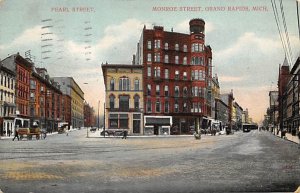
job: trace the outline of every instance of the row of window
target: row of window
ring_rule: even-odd
[[[196,97],[200,97],[205,98],[206,94],[206,88],[200,87],[191,87],[193,88],[189,90],[189,88],[187,87],[183,87],[182,90],[182,96],[185,97],[191,96]],[[180,88],[179,86],[175,86],[174,89],[174,95],[170,94],[169,87],[170,86],[166,85],[164,87],[164,96],[169,97],[169,96],[180,97]],[[156,85],[155,88],[155,92],[156,96],[161,96],[161,87],[160,85]],[[150,96],[151,96],[152,85],[150,84],[148,84],[147,87],[147,95]]]
[[[28,99],[29,97],[29,91],[28,87],[20,85],[19,84],[17,91],[18,91],[17,95],[18,94],[17,96],[21,98],[23,98]]]
[[[129,111],[129,100],[130,102],[129,96],[125,95],[127,96],[119,96],[119,110],[122,111]],[[140,97],[137,95],[135,95],[133,101],[134,99],[134,109],[139,109],[140,107]],[[115,107],[115,97],[116,96],[112,95],[109,97],[110,105],[110,109],[114,109]]]
[[[8,116],[14,114],[14,109],[16,108],[7,106],[3,107],[5,106],[0,106],[0,117]]]
[[[28,72],[25,70],[19,70],[18,73],[18,80],[22,82],[27,83],[29,82],[29,76],[30,78],[29,73],[30,72]]]
[[[119,79],[119,84],[118,82],[119,90],[120,91],[130,91],[130,79],[127,77],[123,77]],[[135,79],[134,82],[134,91],[139,91],[140,89],[140,81],[139,79]],[[111,79],[110,82],[110,90],[113,91],[115,90],[115,79]]]
[[[192,70],[191,73],[191,80],[205,80],[206,75],[204,70]],[[155,78],[160,78],[161,76],[161,68],[159,67],[154,67],[154,74],[153,74]],[[165,68],[167,69],[164,69],[164,79],[169,79],[170,76],[169,69]],[[179,80],[180,78],[180,74],[179,70],[175,70],[175,77],[174,75],[175,80]],[[185,70],[182,74],[182,78],[183,80],[187,80],[187,73]],[[150,77],[151,77],[151,68],[152,67],[148,66],[147,71],[147,76]]]
[[[0,90],[0,101],[5,101],[9,103],[14,103],[15,97],[14,98],[14,93],[12,93],[5,91]]]
[[[109,127],[112,128],[127,129],[129,128],[128,115],[129,114],[109,114]],[[140,133],[141,123],[141,115],[139,114],[133,114],[132,127],[133,125],[133,133]]]
[[[169,113],[171,108],[175,109],[172,111],[176,113],[182,112],[186,113],[191,112],[199,113],[203,112],[202,109],[203,105],[199,102],[196,102],[190,103],[186,101],[185,101],[180,104],[178,100],[175,100],[174,105],[175,106],[171,107],[169,101],[165,101],[164,103],[160,102],[162,101],[158,99],[155,102],[155,109],[156,110],[152,109],[152,101],[147,99],[146,108],[147,113],[152,113],[157,112],[155,113],[160,113],[164,112],[165,113]]]
[[[192,57],[191,60],[190,65],[205,65],[204,58],[205,57],[196,56],[194,57]],[[180,63],[184,65],[188,65],[187,56],[184,56],[181,63],[179,56],[177,54],[174,58],[174,63],[176,64],[180,64]],[[161,62],[161,54],[159,53],[154,53],[154,62]],[[169,56],[170,55],[164,55],[164,63],[170,63]],[[152,62],[152,55],[153,54],[149,53],[147,55],[147,62]],[[210,61],[211,61],[210,57],[209,60]]]
[[[14,90],[15,79],[14,81],[14,79],[10,77],[5,74],[0,74],[0,85],[6,87],[6,88]]]
[[[193,43],[191,46],[191,52],[203,52],[204,50],[204,45],[200,43]],[[154,41],[154,49],[160,49],[161,47],[161,40],[157,39],[155,40]],[[153,41],[149,40],[147,42],[147,49],[150,50],[152,49],[152,42]],[[182,47],[182,51],[184,52],[188,52],[188,47],[185,43]],[[178,43],[177,42],[174,46],[175,50],[178,51],[180,50],[180,47]],[[167,50],[169,50],[169,44],[166,42],[164,45],[164,49]]]

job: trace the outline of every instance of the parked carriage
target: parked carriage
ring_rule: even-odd
[[[18,133],[19,136],[21,140],[26,137],[28,140],[32,140],[32,139],[34,136],[37,140],[40,139],[41,131],[36,122],[33,123],[33,127],[31,129],[30,126],[30,120],[25,118],[16,117],[14,121],[15,128]]]

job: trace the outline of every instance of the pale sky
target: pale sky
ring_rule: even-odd
[[[213,72],[218,74],[222,93],[228,92],[233,89],[235,99],[244,109],[248,108],[251,117],[258,122],[262,120],[268,105],[268,91],[277,88],[278,67],[284,60],[285,55],[281,43],[270,0],[196,0],[149,0],[75,0],[71,1],[61,0],[0,0],[0,58],[3,59],[9,55],[18,52],[24,57],[27,50],[31,50],[31,55],[35,57],[36,67],[47,67],[50,76],[73,76],[75,80],[84,91],[86,100],[97,110],[98,99],[104,103],[104,89],[101,62],[130,64],[144,24],[150,29],[155,25],[164,26],[164,30],[171,31],[171,27],[175,32],[188,33],[189,29],[188,24],[189,20],[195,18],[203,18],[206,23],[206,44],[211,46],[213,53]],[[294,62],[299,55],[300,51],[296,11],[296,0],[283,0],[283,8]],[[153,11],[153,7],[175,7],[176,11]],[[180,11],[181,7],[193,7],[194,10]],[[254,11],[252,6],[262,6],[262,11]],[[276,0],[276,4],[281,18],[280,3]],[[231,7],[238,7],[243,9],[233,11]],[[53,26],[49,28],[41,28],[48,25]],[[99,111],[103,113],[103,104]],[[283,30],[282,20],[279,24]],[[46,39],[53,39],[48,41],[40,41]],[[240,11],[246,9],[250,11]],[[41,21],[51,19],[51,21]]]

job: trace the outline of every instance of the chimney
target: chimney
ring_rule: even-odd
[[[135,54],[133,54],[132,61],[132,65],[135,65]]]

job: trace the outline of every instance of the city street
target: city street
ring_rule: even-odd
[[[128,137],[127,141],[118,137],[100,138],[98,134],[90,134],[90,138],[86,138],[86,129],[70,132],[68,136],[64,134],[49,135],[45,140],[19,141],[14,141],[10,139],[0,140],[0,189],[5,193],[29,193],[96,192],[151,192],[155,193],[160,192],[249,192],[294,192],[300,185],[300,150],[296,144],[277,137],[266,131],[252,131],[248,133],[237,132],[232,135],[210,136],[202,136],[202,140],[195,140],[193,136]]]

